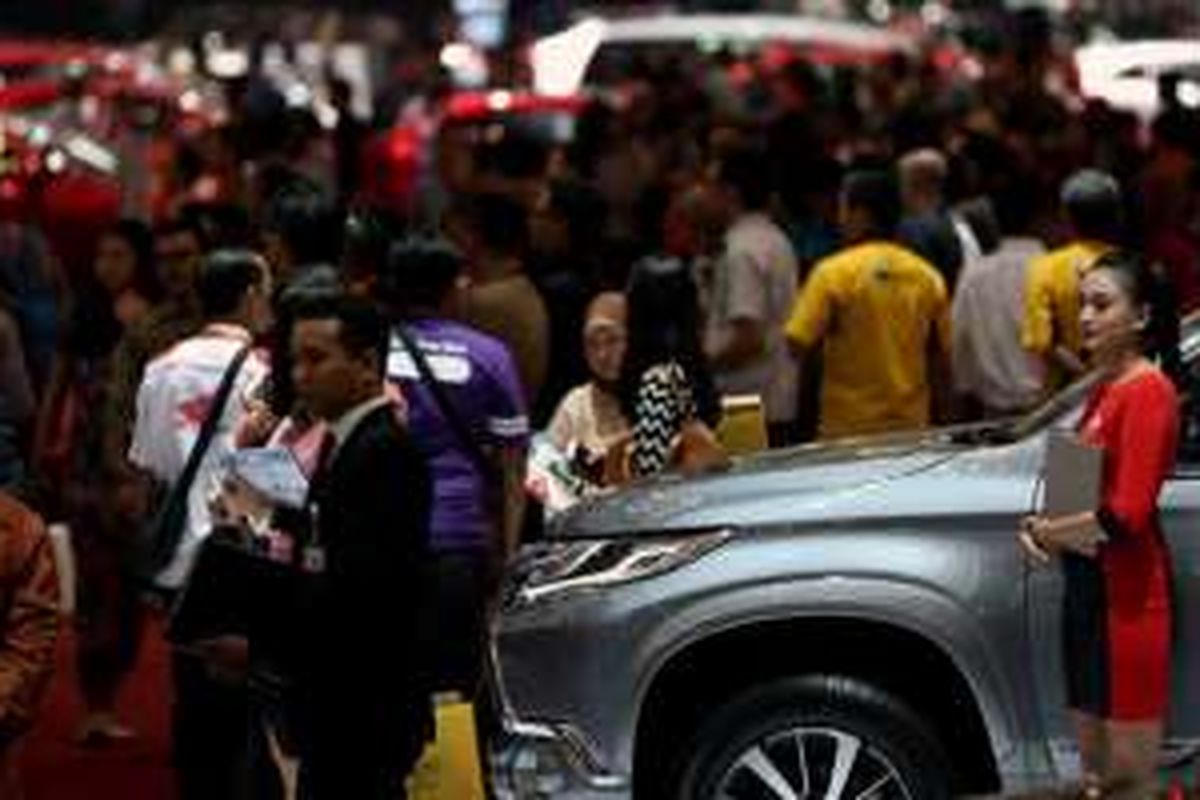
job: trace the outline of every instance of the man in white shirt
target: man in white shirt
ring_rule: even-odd
[[[770,170],[761,154],[753,149],[731,153],[718,164],[717,178],[731,221],[725,235],[723,252],[714,264],[710,285],[705,287],[707,304],[704,345],[718,389],[723,395],[748,394],[761,396],[772,447],[793,443],[797,411],[798,367],[788,352],[783,332],[797,291],[798,263],[790,241],[766,211],[771,195]]]
[[[1026,277],[1029,263],[1046,251],[1042,243],[1028,233],[1035,205],[1001,192],[993,201],[1002,236],[999,246],[994,252],[966,262],[952,304],[953,332],[952,369],[956,392],[969,408],[987,418],[1010,416],[1027,411],[1037,403],[1042,393],[1043,373],[1040,361],[1021,346],[1021,335]]]
[[[205,324],[199,333],[182,341],[148,364],[138,393],[136,418],[129,458],[135,466],[168,485],[179,479],[224,376],[235,358],[269,323],[270,277],[266,261],[252,251],[230,250],[214,252],[204,260],[197,277],[197,289]],[[174,659],[173,741],[180,800],[221,800],[234,796],[246,735],[246,689],[218,685],[195,656],[179,654]],[[220,480],[221,464],[234,447],[233,432],[247,410],[247,401],[268,375],[267,361],[252,351],[242,364],[213,439],[189,492],[187,521],[178,547],[167,567],[156,576],[156,583],[169,594],[178,591],[185,581],[199,545],[212,529],[207,499]]]

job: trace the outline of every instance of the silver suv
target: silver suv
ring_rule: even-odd
[[[1077,385],[1027,419],[916,435],[814,446],[749,459],[725,473],[688,480],[668,475],[571,511],[546,542],[525,549],[509,577],[502,609],[494,624],[492,659],[507,737],[495,757],[500,796],[656,800],[741,800],[805,798],[905,798],[915,800],[1023,789],[1078,772],[1078,756],[1062,706],[1058,631],[1060,577],[1057,569],[1029,570],[1013,544],[1016,519],[1035,507],[1047,431],[1074,423],[1087,386]],[[1200,458],[1188,433],[1176,473],[1164,494],[1164,519],[1175,559],[1178,613],[1169,760],[1187,759],[1200,735]],[[1185,336],[1185,359],[1193,366],[1200,348],[1195,329]]]

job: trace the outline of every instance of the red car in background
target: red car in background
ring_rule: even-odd
[[[18,217],[35,222],[47,236],[60,259],[73,272],[87,267],[96,236],[119,217],[127,197],[122,197],[122,152],[131,150],[121,141],[135,123],[135,117],[149,114],[154,123],[176,135],[202,129],[208,121],[189,105],[181,102],[184,89],[144,68],[135,54],[114,48],[70,42],[26,42],[0,41],[0,220]],[[165,169],[155,146],[137,147],[137,170]],[[161,204],[160,198],[148,197],[136,207],[151,208]],[[154,192],[153,175],[145,192]]]
[[[412,214],[419,185],[432,173],[435,160],[455,157],[445,152],[456,144],[469,145],[500,134],[501,129],[518,131],[550,146],[566,144],[572,137],[575,120],[591,100],[583,95],[546,96],[523,90],[491,89],[452,92],[435,108],[404,114],[397,125],[372,139],[364,150],[360,201],[366,205],[390,209],[403,215]],[[440,157],[434,146],[438,138],[450,131],[456,131],[453,143],[447,139]]]

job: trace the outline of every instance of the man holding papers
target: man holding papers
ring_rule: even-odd
[[[369,303],[334,295],[298,308],[292,339],[294,385],[307,408],[330,425],[309,494],[308,509],[312,524],[298,543],[302,568],[314,576],[315,591],[304,609],[304,640],[298,643],[289,711],[300,762],[300,793],[305,799],[393,800],[404,797],[404,780],[419,756],[432,725],[424,646],[419,637],[420,613],[424,604],[431,486],[427,466],[398,419],[397,410],[384,392],[383,373],[388,344],[387,326]]]

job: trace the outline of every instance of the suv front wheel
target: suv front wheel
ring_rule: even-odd
[[[779,681],[744,692],[723,705],[703,725],[688,749],[677,800],[788,800],[806,798],[885,800],[944,800],[950,797],[950,777],[944,753],[927,727],[907,706],[887,693],[856,680],[833,676],[807,676]]]

